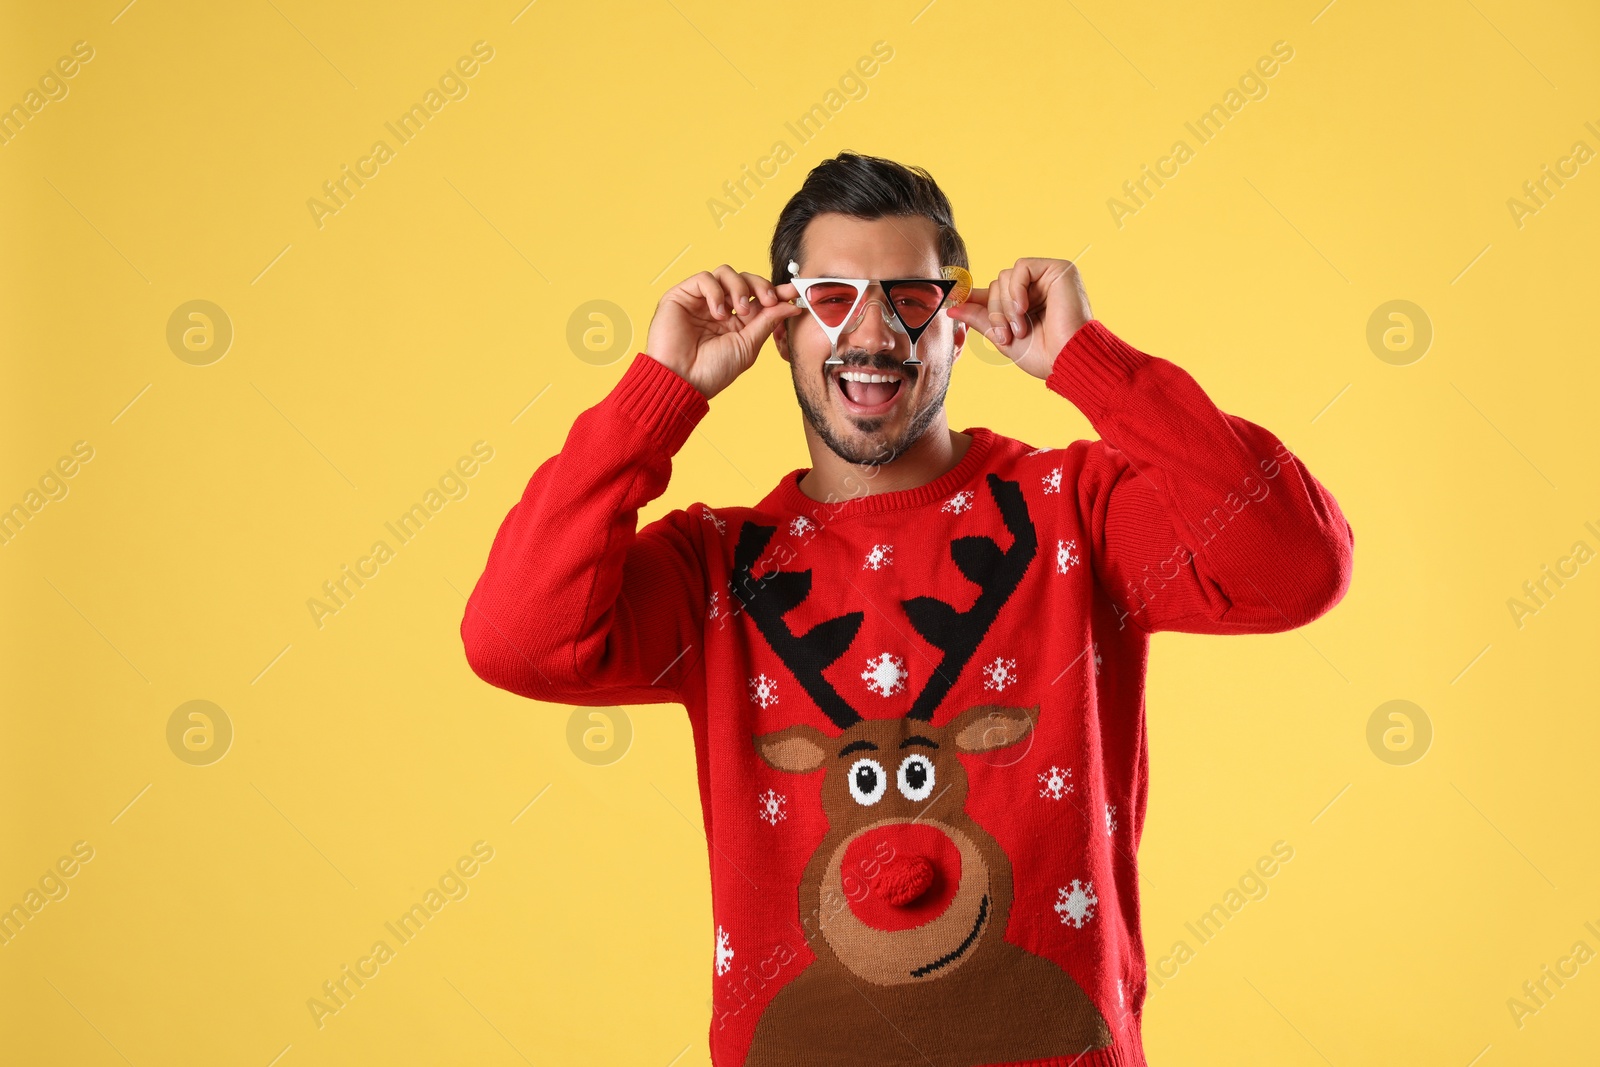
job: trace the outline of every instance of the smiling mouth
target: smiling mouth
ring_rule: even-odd
[[[831,370],[827,377],[839,396],[842,407],[853,414],[868,416],[881,414],[889,411],[903,394],[909,391],[911,382],[902,372],[886,372],[872,368],[853,366],[843,366]],[[870,378],[881,379],[877,381],[856,380]]]
[[[916,968],[910,972],[911,977],[920,978],[951,963],[963,955],[977,939],[987,917],[988,899],[986,892],[981,900],[978,915],[971,931],[957,948],[929,964]]]

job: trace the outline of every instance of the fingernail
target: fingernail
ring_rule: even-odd
[[[1021,327],[1016,319],[1010,319],[1010,324],[1012,332],[1020,336],[1022,332],[1022,328]]]

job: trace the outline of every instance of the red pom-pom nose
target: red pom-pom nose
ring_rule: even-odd
[[[881,867],[871,882],[873,893],[890,904],[900,907],[910,905],[922,897],[932,885],[935,873],[931,864],[921,856],[902,854]]]
[[[961,884],[962,858],[954,840],[940,828],[930,824],[905,821],[881,825],[855,836],[846,848],[841,865],[841,888],[855,916],[870,928],[885,931],[908,930],[934,920],[946,910]]]

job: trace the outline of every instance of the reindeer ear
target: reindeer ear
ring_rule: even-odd
[[[1038,705],[1029,708],[994,705],[980,705],[967,709],[952,722],[949,728],[959,751],[979,753],[1007,747],[1018,742],[1029,734],[1037,717]]]
[[[804,724],[798,724],[783,730],[756,737],[754,741],[758,754],[771,768],[789,773],[809,773],[821,766],[826,754],[826,736],[814,727]]]

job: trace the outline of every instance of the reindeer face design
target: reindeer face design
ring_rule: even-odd
[[[756,739],[757,750],[771,767],[794,774],[825,770],[821,796],[830,831],[810,863],[799,894],[808,939],[818,929],[839,961],[853,973],[882,986],[936,980],[967,962],[990,932],[1004,929],[1010,901],[1010,865],[995,840],[964,813],[968,777],[956,753],[982,753],[1016,744],[1031,731],[1037,709],[984,706],[970,708],[950,724],[937,729],[906,719],[862,721],[834,739],[804,723]]]
[[[745,522],[736,545],[731,585],[767,644],[839,732],[833,734],[803,723],[754,737],[755,749],[769,766],[792,775],[824,771],[820,799],[830,827],[805,868],[798,894],[801,926],[816,958],[780,990],[761,1014],[745,1066],[851,1062],[926,1063],[947,1067],[1057,1056],[1073,1057],[1113,1042],[1104,1018],[1076,981],[1056,964],[1004,940],[1012,899],[1012,867],[1001,846],[966,811],[968,776],[958,755],[990,753],[1029,738],[1040,708],[973,705],[935,728],[935,714],[1037,555],[1038,539],[1019,484],[988,473],[987,484],[1012,541],[1004,551],[988,536],[960,536],[950,542],[951,559],[980,593],[965,612],[929,595],[899,601],[910,626],[942,656],[903,717],[863,719],[822,673],[847,652],[865,617],[851,611],[794,634],[784,616],[810,595],[812,571],[753,570],[777,528]],[[942,1033],[936,1049],[907,1043],[908,1035]],[[983,1025],[952,1025],[964,1017]]]

